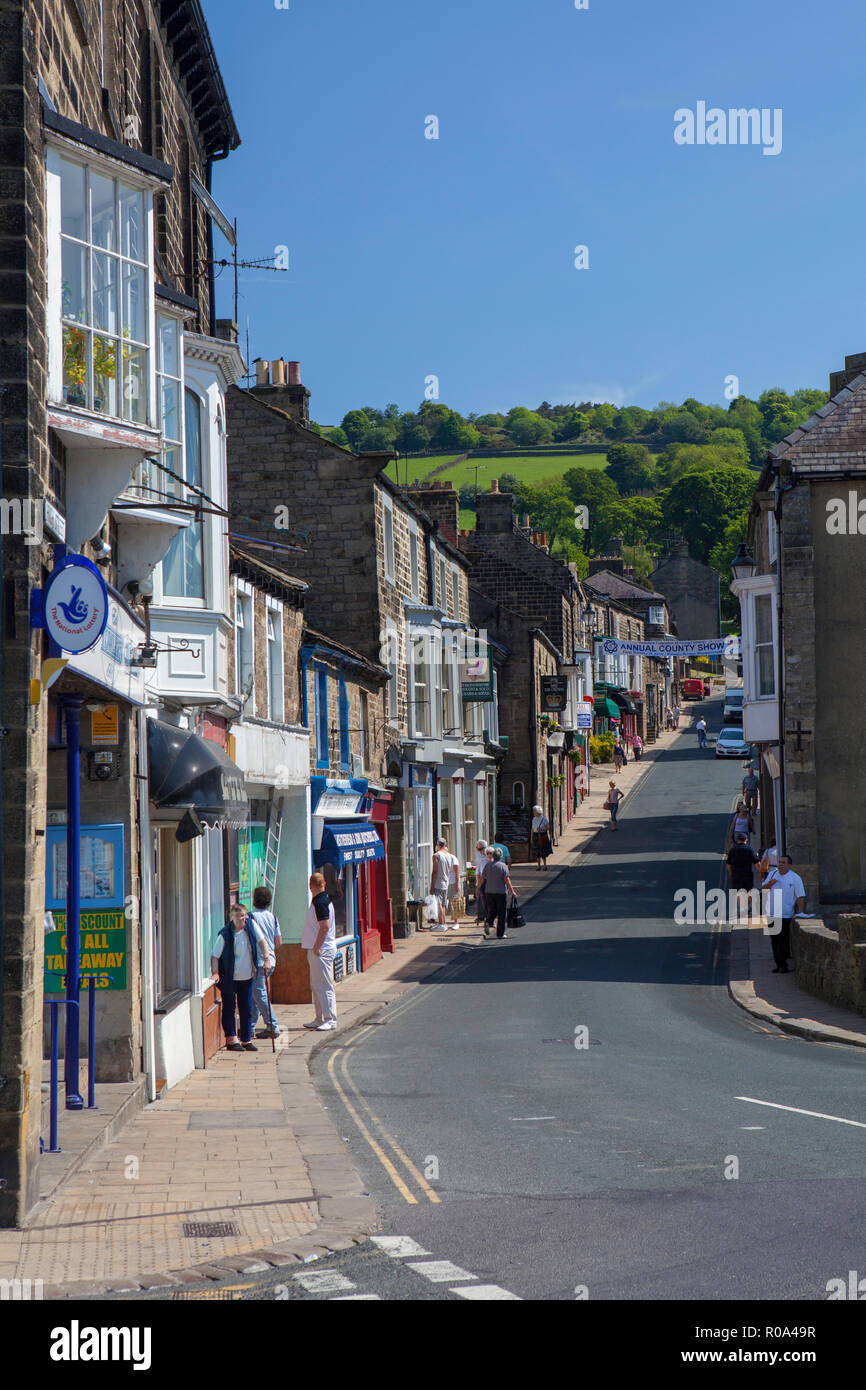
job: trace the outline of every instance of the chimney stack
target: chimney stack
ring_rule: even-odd
[[[296,361],[288,363],[288,382],[287,377],[287,364],[283,358],[269,361],[259,361],[256,365],[256,386],[249,388],[250,392],[266,403],[290,416],[297,424],[309,429],[309,390],[301,384],[300,364]]]
[[[410,490],[412,501],[417,503],[437,524],[441,535],[456,547],[458,543],[459,515],[459,497],[451,481],[434,480],[426,485],[412,485]]]
[[[489,493],[478,492],[476,513],[477,511],[476,532],[481,533],[510,533],[514,531],[513,516],[513,493],[500,493],[498,479],[492,479]]]

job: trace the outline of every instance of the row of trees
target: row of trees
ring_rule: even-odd
[[[662,401],[653,409],[588,402],[554,405],[544,401],[534,410],[518,406],[506,412],[463,416],[443,403],[424,400],[416,412],[403,412],[392,402],[382,410],[369,406],[347,412],[339,427],[314,427],[334,442],[356,450],[394,450],[401,453],[438,452],[461,452],[481,446],[530,448],[546,444],[631,442],[641,444],[652,453],[665,455],[676,446],[731,447],[742,461],[758,467],[769,448],[828,400],[826,392],[805,388],[789,393],[773,387],[754,400],[739,395],[726,408],[689,398],[680,405]]]

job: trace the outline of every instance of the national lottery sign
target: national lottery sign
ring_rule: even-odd
[[[108,618],[108,595],[104,579],[94,564],[81,555],[71,555],[61,562],[49,577],[44,590],[44,625],[49,635],[62,650],[74,654],[82,654],[95,646],[102,636]]]
[[[700,655],[708,657],[728,657],[739,659],[741,654],[741,642],[739,636],[725,638],[701,640],[656,640],[644,642],[615,639],[604,639],[602,643],[603,652],[610,655],[622,654],[638,656],[659,657],[667,657]]]

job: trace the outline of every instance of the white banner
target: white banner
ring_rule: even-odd
[[[655,640],[644,642],[604,638],[601,644],[603,652],[611,655],[620,654],[654,657],[663,657],[701,655],[709,657],[728,657],[739,659],[741,654],[739,637],[699,640]]]

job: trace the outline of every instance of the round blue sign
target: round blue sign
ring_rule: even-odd
[[[104,578],[94,564],[84,556],[74,555],[65,558],[49,576],[44,592],[44,609],[45,627],[50,637],[63,651],[80,655],[95,646],[102,636],[108,617],[108,594]]]

